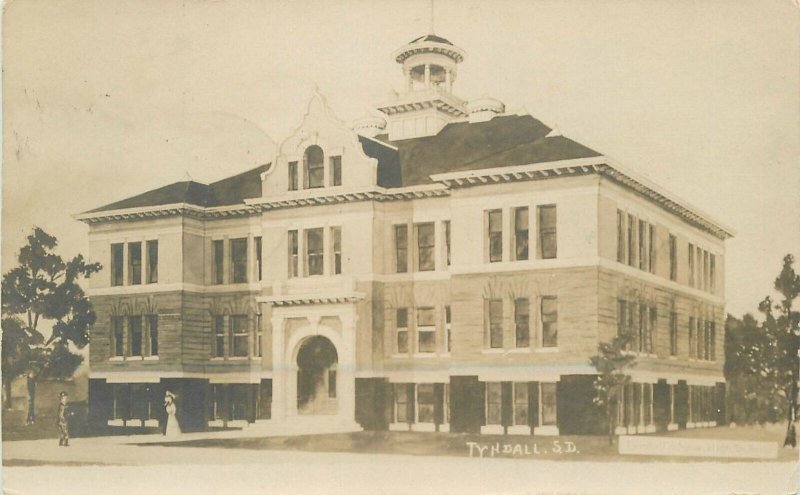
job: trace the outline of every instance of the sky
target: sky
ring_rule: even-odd
[[[344,123],[366,115],[394,89],[402,89],[402,72],[390,54],[411,39],[431,31],[430,0],[173,1],[169,0],[13,0],[5,4],[3,20],[3,70],[2,271],[7,272],[34,224],[58,237],[60,254],[88,253],[87,227],[70,216],[150,189],[180,180],[213,181],[271,161],[277,144],[297,126],[316,85]],[[489,95],[504,101],[509,111],[524,110],[567,136],[601,152],[692,203],[738,233],[727,242],[726,287],[729,313],[755,312],[758,301],[770,293],[784,254],[800,255],[800,9],[793,0],[686,1],[612,0],[599,1],[435,0],[432,30],[466,50],[453,91],[465,99]]]

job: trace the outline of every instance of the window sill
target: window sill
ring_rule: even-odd
[[[436,427],[435,423],[412,423],[411,426],[411,431],[420,432],[436,432]]]
[[[516,348],[508,349],[508,353],[517,354],[530,354],[532,351],[530,347],[520,347]]]
[[[539,353],[557,353],[561,350],[557,347],[537,347],[534,351],[534,352]]]
[[[396,359],[408,359],[410,356],[407,354],[393,354],[391,357],[391,358]]]
[[[510,435],[531,435],[532,431],[530,425],[515,425],[513,426],[508,426],[507,433]]]
[[[484,349],[480,352],[483,354],[503,354],[506,352],[505,349],[501,348],[491,348],[487,349]]]
[[[124,361],[126,357],[122,356],[114,356],[109,358],[109,361]]]
[[[250,360],[250,357],[246,356],[230,356],[232,357],[227,357],[227,360],[230,361],[245,361]]]
[[[410,424],[406,423],[390,423],[389,426],[389,431],[410,431]]]
[[[147,356],[143,357],[143,360],[150,361],[155,361],[159,360],[159,356],[157,355],[153,355],[155,356]]]
[[[412,357],[415,358],[435,358],[440,357],[437,353],[433,352],[428,353],[426,352],[417,352],[419,353],[414,353]]]
[[[480,434],[489,434],[500,435],[504,434],[504,427],[501,425],[482,425],[480,429]]]

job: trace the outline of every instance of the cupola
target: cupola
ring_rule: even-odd
[[[394,60],[401,65],[404,77],[404,89],[397,96],[378,106],[378,110],[387,115],[389,140],[396,140],[435,135],[448,123],[463,119],[468,116],[464,101],[452,94],[454,83],[457,77],[457,65],[463,61],[465,56],[464,51],[445,38],[432,34],[416,38],[393,53]]]

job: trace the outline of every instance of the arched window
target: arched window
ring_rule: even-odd
[[[316,145],[311,145],[305,150],[304,157],[304,188],[319,188],[324,186],[324,154],[321,148]]]

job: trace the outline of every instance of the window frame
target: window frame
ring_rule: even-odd
[[[145,279],[147,284],[158,283],[158,240],[148,240],[146,242],[147,262]]]
[[[488,349],[504,349],[503,336],[503,300],[499,298],[486,299],[487,309],[486,327],[487,337]]]
[[[486,425],[502,425],[503,420],[502,407],[503,403],[502,398],[502,382],[494,381],[485,382],[485,419]],[[496,411],[496,421],[493,419]]]
[[[212,358],[225,358],[227,353],[226,350],[226,343],[227,337],[225,327],[225,315],[214,315],[212,318],[212,331],[213,341]]]
[[[669,248],[670,264],[669,268],[670,278],[671,281],[676,281],[677,279],[678,264],[677,247],[677,236],[673,234],[669,234]]]
[[[245,358],[250,356],[250,350],[249,335],[250,333],[248,316],[243,314],[238,314],[234,315],[230,315],[228,319],[230,328],[230,344],[229,357],[238,358]],[[243,344],[240,342],[244,340]]]
[[[228,240],[229,248],[230,278],[232,283],[236,284],[248,282],[248,237],[241,237],[239,238],[232,238]]]
[[[409,252],[408,247],[409,242],[408,235],[408,224],[395,224],[393,230],[395,251],[395,273],[407,273],[409,264],[408,256]]]
[[[300,276],[299,267],[300,256],[299,249],[299,232],[296,228],[291,230],[287,231],[287,251],[288,263],[287,270],[288,278],[296,278]]]
[[[515,339],[515,348],[530,348],[531,344],[530,319],[530,299],[526,297],[524,298],[514,298],[514,305]],[[524,336],[524,340],[521,340],[521,329]],[[520,309],[525,309],[521,314]]]
[[[225,261],[224,246],[224,240],[218,239],[212,241],[213,263],[214,263],[213,280],[213,285],[220,285],[224,284],[224,265]]]
[[[502,209],[491,209],[486,211],[486,228],[487,250],[487,259],[488,263],[503,262],[503,213]]]
[[[320,276],[325,274],[325,253],[324,228],[319,227],[317,228],[311,228],[303,230],[304,240],[304,274],[306,277],[315,276]],[[312,236],[318,236],[319,245],[318,249],[314,246],[314,251],[311,250],[312,246],[311,240]],[[313,268],[312,273],[312,261],[314,261]]]
[[[538,259],[556,259],[558,256],[558,246],[557,231],[558,217],[556,204],[546,204],[544,205],[537,205],[537,221],[536,225],[537,231],[537,249]],[[548,211],[552,211],[552,225],[546,225],[546,217]]]
[[[513,233],[514,237],[513,242],[514,248],[512,252],[514,261],[527,261],[530,257],[530,214],[528,206],[522,206],[513,208]],[[524,223],[522,218],[524,212]]]
[[[330,235],[332,246],[332,274],[337,275],[342,274],[342,228],[339,226],[330,227]]]
[[[342,186],[342,159],[341,155],[334,155],[329,157],[330,177],[330,186]]]
[[[410,350],[409,341],[409,335],[410,335],[408,323],[408,307],[395,308],[395,346],[396,354],[402,355],[403,354],[409,354]],[[401,334],[404,335],[404,339],[405,341],[403,346],[401,346]],[[403,316],[401,320],[401,315]]]
[[[138,241],[128,243],[128,285],[142,285],[143,280],[143,276],[142,272],[143,268],[143,260],[142,243]],[[134,256],[135,250],[138,250],[138,256]]]
[[[437,352],[436,317],[436,306],[415,307],[416,325],[416,352],[422,354],[434,354]],[[426,342],[426,345],[431,345],[430,350],[423,350],[422,339],[425,334],[427,339],[432,337],[432,342]],[[424,313],[429,320],[422,322],[422,316]]]
[[[541,340],[540,345],[543,347],[558,348],[558,297],[553,295],[549,295],[540,297],[540,310]],[[549,343],[545,340],[548,333],[549,324],[556,330],[553,332],[553,343]],[[552,311],[546,312],[545,309],[545,303],[551,301],[553,305]],[[548,315],[551,319],[546,321]]]
[[[157,357],[159,354],[159,321],[158,314],[147,315],[147,343],[148,341],[147,355],[151,357]]]
[[[124,243],[111,243],[110,251],[111,263],[110,261],[111,285],[113,287],[125,285],[124,266],[125,261],[124,258]]]
[[[130,357],[144,357],[144,331],[142,317],[139,315],[130,315],[128,318],[128,332],[129,336],[128,343],[128,347],[126,355]],[[134,352],[137,350],[138,348],[138,352]]]
[[[289,161],[287,165],[288,176],[288,180],[287,191],[299,191],[299,186],[298,161]]]
[[[417,246],[416,271],[420,272],[427,271],[436,271],[436,235],[435,222],[423,222],[414,224],[414,232]],[[430,230],[429,234],[421,235],[423,229]],[[423,239],[430,242],[425,244],[422,243]],[[423,259],[427,260],[423,265]]]
[[[323,149],[317,145],[310,145],[305,150],[303,155],[304,189],[316,189],[325,187],[325,154]],[[316,153],[316,150],[319,150],[319,161],[312,161],[309,155],[312,151]]]

